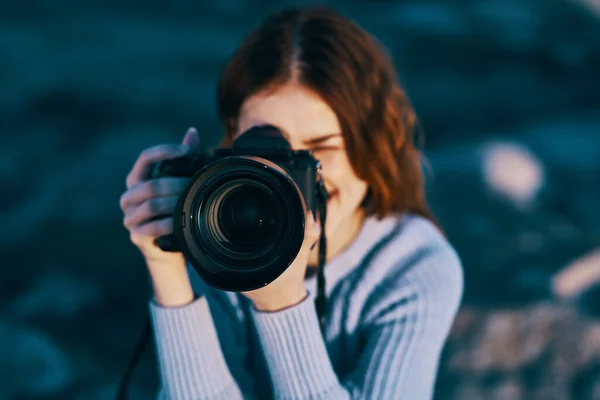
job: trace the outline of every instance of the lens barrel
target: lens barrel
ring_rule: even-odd
[[[181,215],[181,224],[174,223],[174,233],[178,238],[184,254],[203,280],[211,286],[228,291],[248,291],[264,286],[278,277],[295,259],[304,239],[306,207],[301,191],[288,173],[278,165],[266,159],[250,156],[233,156],[221,159],[201,170],[193,177],[190,184],[181,197],[176,209],[176,215]]]

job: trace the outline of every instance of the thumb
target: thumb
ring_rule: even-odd
[[[312,213],[309,213],[307,220],[307,226],[308,228],[306,233],[308,246],[311,250],[317,244],[320,237],[321,231],[321,227],[320,223],[315,220],[312,216]]]
[[[195,127],[190,127],[186,133],[182,142],[184,144],[189,146],[192,151],[195,150],[199,149],[200,145],[200,140],[199,135]]]
[[[315,242],[319,240],[320,237],[322,232],[322,228],[320,222],[313,219],[313,225],[312,236],[315,241]]]

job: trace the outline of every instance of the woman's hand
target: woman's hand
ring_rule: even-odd
[[[140,250],[146,262],[153,283],[156,302],[164,306],[176,306],[188,303],[193,300],[193,294],[187,273],[185,259],[182,253],[176,252],[164,252],[154,244],[155,238],[173,233],[172,214],[178,198],[189,182],[189,178],[179,178],[167,177],[149,180],[149,174],[153,165],[160,161],[181,156],[194,149],[198,148],[200,143],[196,129],[190,128],[184,138],[182,144],[165,144],[152,147],[145,150],[140,155],[126,179],[127,191],[120,197],[120,206],[124,214],[123,223],[130,233],[130,239]]]
[[[306,289],[304,283],[309,257],[311,249],[318,239],[321,231],[320,224],[316,222],[312,214],[310,212],[306,220],[306,226],[304,242],[296,258],[290,266],[276,279],[265,287],[251,291],[241,293],[253,302],[255,308],[260,311],[277,311],[297,304],[303,300],[307,295]]]

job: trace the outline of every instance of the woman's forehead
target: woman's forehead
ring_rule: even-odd
[[[275,91],[264,94],[258,94],[247,99],[242,106],[238,123],[238,130],[237,135],[254,126],[266,124],[274,125],[284,131],[291,142],[307,142],[326,135],[332,135],[342,133],[339,121],[334,111],[315,93],[298,85],[287,85]]]

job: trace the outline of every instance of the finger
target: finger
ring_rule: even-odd
[[[135,208],[132,212],[128,213],[124,216],[123,225],[130,230],[134,230],[137,226],[142,225],[153,219],[163,216],[167,216],[172,215],[174,209],[177,203],[179,196],[170,196],[168,197],[162,197],[150,199],[142,203],[139,207]]]
[[[196,128],[192,127],[190,128],[189,128],[185,135],[183,140],[182,143],[190,147],[191,150],[199,150],[200,148],[200,138]]]
[[[314,221],[313,234],[316,241],[321,235],[322,231],[322,227],[320,222],[316,221]]]
[[[320,237],[321,229],[320,223],[316,222],[313,216],[312,212],[309,212],[306,219],[306,224],[304,244],[304,250],[308,251],[312,250]]]
[[[119,203],[122,211],[126,212],[129,208],[138,206],[145,201],[153,198],[177,195],[181,194],[189,182],[189,178],[184,178],[167,177],[154,179],[149,181],[145,181],[138,183],[125,192],[121,197]]]
[[[315,240],[320,236],[321,228],[320,223],[313,218],[313,215],[311,211],[307,219],[307,224],[310,228],[309,232],[308,233],[309,238]]]
[[[148,175],[152,166],[156,163],[160,161],[184,155],[190,148],[184,144],[162,144],[144,150],[136,161],[131,171],[126,178],[126,182],[127,188],[130,188],[136,184],[148,178]]]
[[[318,229],[320,226],[320,221],[315,218],[313,213],[311,212],[313,211],[309,211],[309,212],[307,215],[307,225],[311,227],[311,229]]]
[[[139,241],[139,239],[144,237],[149,238],[156,238],[162,236],[169,235],[173,233],[173,223],[172,218],[165,218],[143,224],[137,227],[130,231],[130,236],[132,240],[135,243],[134,239]]]

